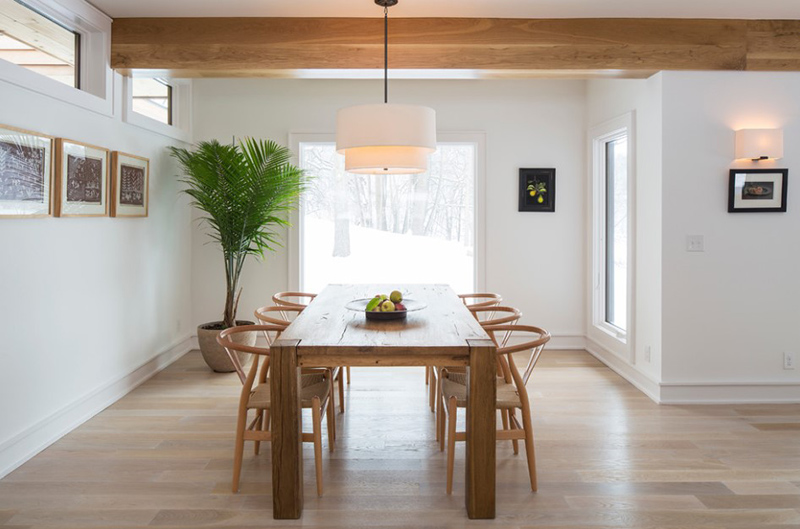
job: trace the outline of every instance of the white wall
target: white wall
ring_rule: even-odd
[[[546,327],[556,336],[582,336],[584,332],[584,196],[584,135],[585,83],[581,81],[391,81],[390,101],[431,105],[436,111],[439,131],[485,132],[487,136],[486,235],[486,289],[502,293],[507,301],[523,310],[525,321]],[[284,80],[197,80],[194,85],[194,140],[217,138],[229,142],[233,135],[271,138],[288,145],[289,132],[334,133],[336,109],[349,105],[382,100],[382,81]],[[222,256],[201,231],[195,231],[193,243],[194,324],[220,319],[224,301]],[[288,287],[287,248],[269,256],[264,264],[253,260],[245,268],[239,317],[249,317],[257,306],[268,303],[272,293]],[[522,167],[557,167],[557,204],[555,213],[517,213],[518,168]]]
[[[597,343],[589,344],[590,350],[618,370],[622,371],[643,389],[655,397],[658,392],[657,384],[661,378],[661,310],[662,152],[662,73],[645,80],[592,80],[587,85],[587,123],[589,129],[629,112],[634,112],[635,156],[635,199],[633,204],[635,217],[635,315],[633,332],[628,335],[633,342],[635,356],[632,363],[628,357],[613,358]],[[587,182],[591,177],[591,169],[587,163]],[[587,268],[591,271],[591,260],[587,258]],[[590,305],[589,291],[587,289],[587,305]],[[649,359],[645,351],[650,347]]]
[[[115,101],[115,117],[99,114],[35,93],[0,80],[0,123],[144,156],[151,159],[149,217],[136,219],[81,218],[0,219],[0,324],[3,339],[0,387],[0,477],[70,429],[115,400],[137,382],[176,355],[190,334],[190,211],[184,200],[177,197],[176,166],[167,155],[165,147],[175,143],[167,138],[120,122],[120,100]],[[116,78],[114,94],[119,94],[120,78]]]
[[[663,361],[664,399],[670,401],[693,400],[800,400],[800,370],[783,370],[783,351],[800,352],[800,188],[797,184],[800,167],[800,73],[667,73],[663,77]],[[731,167],[789,168],[788,209],[786,213],[727,213],[728,172]],[[785,156],[776,162],[733,163],[734,130],[742,128],[784,128]],[[705,253],[686,253],[686,235],[704,235]]]

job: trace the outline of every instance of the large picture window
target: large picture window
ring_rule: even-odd
[[[358,175],[344,172],[344,157],[336,153],[333,141],[311,142],[298,143],[299,163],[313,178],[300,207],[300,269],[299,286],[306,291],[318,291],[330,283],[448,283],[458,292],[474,291],[476,284],[476,183],[478,179],[479,144],[470,142],[442,142],[431,157],[428,172],[415,175]]]

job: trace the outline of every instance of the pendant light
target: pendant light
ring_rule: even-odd
[[[435,111],[429,107],[388,103],[388,8],[397,4],[398,0],[375,0],[376,4],[384,8],[384,103],[353,106],[340,109],[337,114],[337,152],[345,155],[345,170],[352,173],[367,174],[405,174],[420,173],[427,170],[428,155],[436,150],[436,134]]]

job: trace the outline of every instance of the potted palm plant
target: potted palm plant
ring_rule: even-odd
[[[235,320],[241,292],[240,279],[243,266],[248,256],[252,255],[263,258],[266,251],[274,251],[279,242],[277,229],[289,225],[285,217],[287,212],[295,208],[306,183],[305,172],[290,163],[291,150],[272,141],[246,138],[237,144],[224,145],[215,140],[199,143],[194,150],[171,147],[171,153],[179,162],[184,174],[181,180],[186,186],[184,192],[191,197],[193,206],[202,211],[201,221],[208,228],[209,236],[221,247],[225,268],[226,294],[222,320],[203,324],[198,327],[198,340],[205,361],[214,371],[231,372],[234,368],[223,348],[217,344],[216,337],[221,330],[237,325],[253,323]],[[256,333],[250,333],[250,345],[255,343]]]

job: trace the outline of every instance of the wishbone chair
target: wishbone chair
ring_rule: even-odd
[[[505,360],[509,368],[510,381],[505,376],[497,378],[496,408],[500,410],[521,410],[522,424],[517,420],[515,415],[511,415],[511,428],[497,431],[497,440],[524,440],[531,486],[532,491],[536,491],[538,487],[536,473],[535,453],[530,402],[526,386],[546,344],[550,339],[550,334],[541,327],[521,325],[498,325],[485,328],[495,342],[500,342],[496,335],[510,333],[515,339],[515,344],[498,347],[497,355]],[[452,493],[455,442],[466,440],[466,432],[456,432],[457,408],[466,408],[467,386],[448,380],[446,368],[442,374],[442,401],[447,419],[447,494]],[[518,370],[512,354],[530,350],[530,355],[522,373]],[[524,336],[524,342],[516,344],[519,336]]]
[[[241,332],[280,332],[282,327],[274,325],[246,325],[228,328],[222,331],[217,338],[218,343],[224,347],[235,368],[242,385],[238,409],[232,485],[233,492],[238,492],[243,459],[244,443],[247,439],[254,441],[255,453],[258,454],[261,441],[272,441],[269,425],[269,414],[271,410],[271,390],[269,380],[255,382],[260,360],[264,372],[268,371],[270,347],[250,346],[236,342],[231,338]],[[330,378],[330,371],[301,375],[301,407],[312,411],[312,433],[301,433],[302,441],[314,443],[317,493],[321,496],[323,492],[322,475],[322,455],[321,428],[322,416],[327,413],[328,439],[329,449],[333,452],[334,432],[334,417]],[[249,371],[245,373],[237,352],[251,353],[253,358]],[[250,410],[255,410],[255,417],[248,425],[248,414]]]

